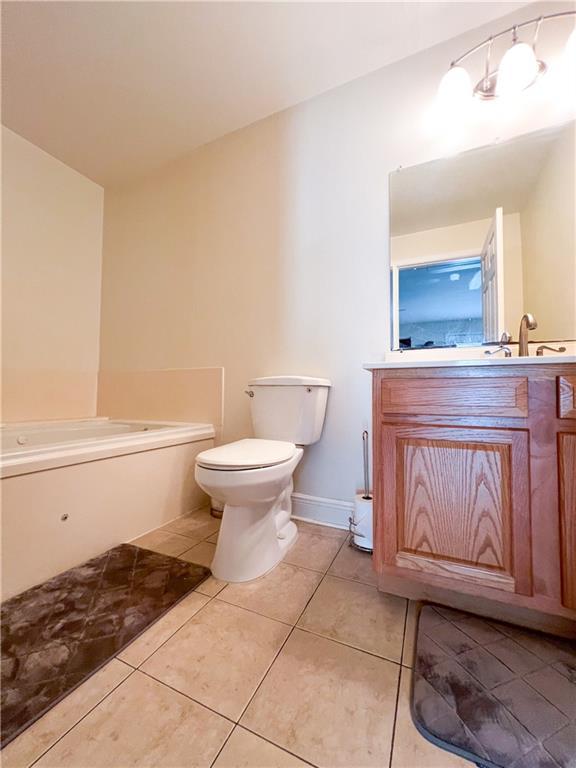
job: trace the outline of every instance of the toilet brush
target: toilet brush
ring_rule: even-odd
[[[373,552],[373,521],[372,516],[373,498],[370,492],[369,471],[369,446],[368,444],[369,436],[366,430],[362,433],[363,447],[364,491],[356,494],[355,498],[353,515],[349,518],[349,525],[352,536],[350,544],[358,549],[368,552]]]

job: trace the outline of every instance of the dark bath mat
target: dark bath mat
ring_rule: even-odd
[[[127,544],[123,544],[14,597],[2,604],[1,747],[5,745],[95,672],[210,575],[208,568]]]
[[[413,720],[420,733],[435,744],[481,766],[492,768],[576,768],[576,642],[435,605],[425,605],[420,612],[417,636],[411,702]]]

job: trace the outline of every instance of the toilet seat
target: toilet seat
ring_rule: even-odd
[[[244,439],[201,452],[196,458],[197,465],[204,468],[225,471],[254,469],[274,466],[292,459],[296,453],[297,449],[294,443],[274,440],[256,439]]]

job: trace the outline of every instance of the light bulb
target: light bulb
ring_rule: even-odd
[[[496,95],[501,96],[510,96],[519,93],[534,82],[539,72],[539,67],[533,47],[525,42],[515,42],[505,54],[499,67],[496,88]]]
[[[574,29],[571,34],[566,44],[563,55],[563,59],[567,68],[573,72],[576,68],[576,29]]]
[[[438,91],[438,100],[442,107],[453,109],[462,107],[471,99],[472,91],[472,86],[469,74],[463,67],[457,66],[452,66],[445,74],[442,79]]]

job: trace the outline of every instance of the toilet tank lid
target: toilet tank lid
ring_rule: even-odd
[[[290,375],[278,376],[261,377],[252,379],[248,382],[248,386],[306,386],[331,387],[331,381],[324,378]]]

